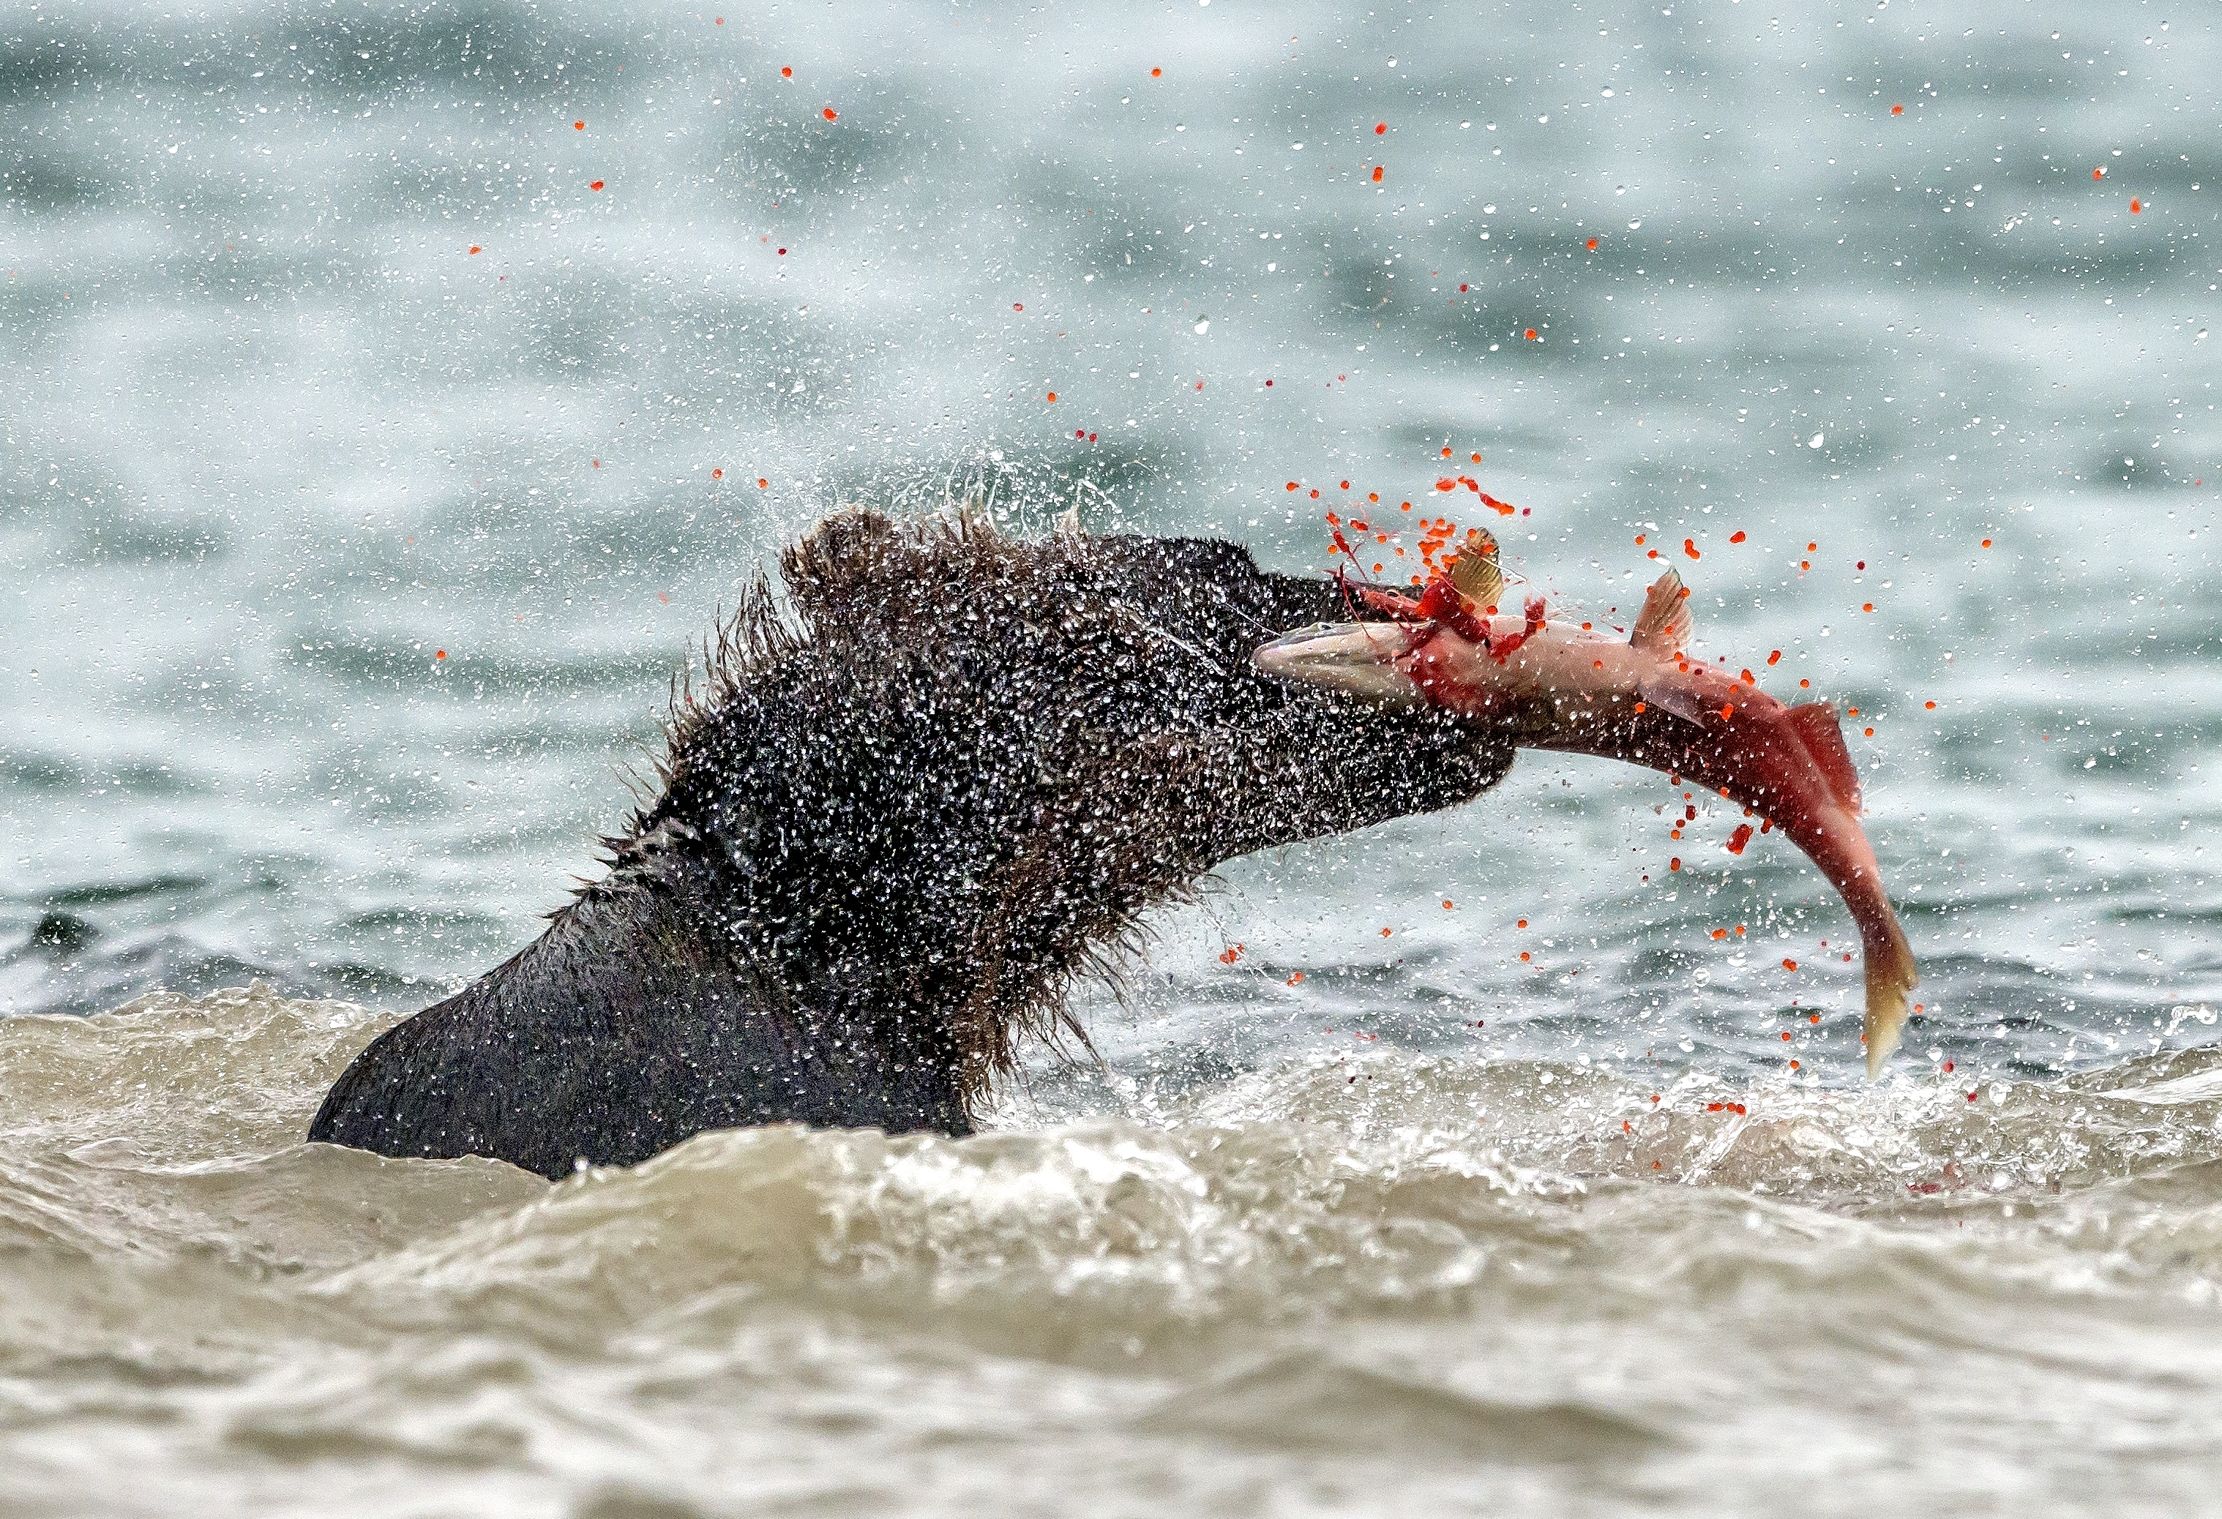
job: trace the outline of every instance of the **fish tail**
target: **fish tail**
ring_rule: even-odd
[[[1879,1075],[1884,1063],[1899,1045],[1909,1013],[1909,993],[1920,977],[1913,953],[1892,908],[1883,900],[1877,912],[1860,914],[1866,995],[1863,1029],[1867,1073],[1871,1080]]]

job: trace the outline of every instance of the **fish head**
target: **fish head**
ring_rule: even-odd
[[[1283,635],[1255,649],[1253,660],[1259,669],[1276,677],[1353,696],[1374,705],[1408,709],[1434,705],[1427,691],[1408,671],[1416,631],[1396,622],[1339,622],[1312,625]]]

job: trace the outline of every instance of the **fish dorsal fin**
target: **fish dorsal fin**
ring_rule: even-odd
[[[1679,654],[1688,642],[1692,628],[1692,620],[1687,607],[1687,595],[1678,572],[1668,568],[1648,589],[1643,606],[1634,626],[1630,641],[1635,648],[1665,656]]]
[[[1842,734],[1837,712],[1829,702],[1815,702],[1789,708],[1787,717],[1793,731],[1818,768],[1837,804],[1854,813],[1861,810],[1860,783]]]
[[[1504,580],[1498,558],[1498,546],[1494,537],[1484,529],[1470,529],[1449,573],[1452,586],[1478,608],[1493,609],[1501,603]]]

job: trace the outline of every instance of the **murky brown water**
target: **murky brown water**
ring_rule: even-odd
[[[2062,1084],[1901,1084],[1871,1092],[1650,1090],[1581,1066],[1385,1057],[1306,1062],[1199,1089],[1161,1125],[1109,1120],[953,1142],[783,1130],[708,1135],[643,1168],[547,1184],[492,1162],[398,1162],[296,1142],[325,1080],[384,1017],[252,991],[149,1000],[104,1016],[0,1019],[0,1452],[8,1512],[1164,1513],[1533,1511],[1883,1512],[1914,1491],[1949,1512],[2030,1512],[2105,1493],[2114,1511],[2203,1505],[2222,1473],[2210,1433],[2222,1416],[2222,1062],[2202,1053],[2126,1064]]]

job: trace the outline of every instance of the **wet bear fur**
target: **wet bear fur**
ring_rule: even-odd
[[[554,1178],[587,1164],[634,1164],[704,1129],[784,1122],[967,1134],[976,1105],[1029,1037],[1085,1042],[1066,1010],[1069,987],[1132,952],[1146,910],[1188,896],[1210,869],[1231,858],[1469,800],[1504,775],[1512,749],[1424,712],[1385,712],[1262,676],[1250,654],[1276,633],[1349,613],[1331,581],[1262,573],[1243,548],[1220,540],[1131,536],[1009,537],[981,521],[847,511],[829,518],[780,557],[784,603],[760,580],[709,649],[706,674],[676,694],[655,796],[608,845],[608,872],[555,914],[542,937],[468,987],[380,1035],[339,1078],[315,1119],[310,1138],[400,1156],[491,1155]]]

